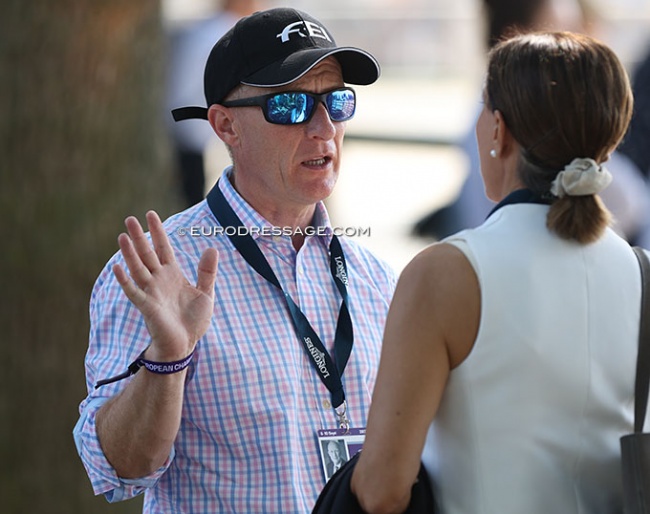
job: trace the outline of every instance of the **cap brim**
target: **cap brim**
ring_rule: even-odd
[[[338,48],[330,48],[308,49],[293,53],[285,59],[273,63],[250,75],[241,81],[242,84],[259,87],[277,87],[286,85],[302,77],[321,61],[331,56],[335,56],[341,65],[344,83],[360,85],[368,85],[373,83],[380,77],[380,68],[378,63],[372,55],[360,49],[351,47],[340,47]]]

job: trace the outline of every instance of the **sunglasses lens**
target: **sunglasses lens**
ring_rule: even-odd
[[[267,104],[267,117],[272,123],[279,124],[296,124],[305,121],[309,116],[312,110],[314,103],[314,99],[306,94],[302,93],[293,93],[282,93],[275,95],[268,99]]]
[[[266,118],[270,123],[286,125],[302,123],[309,120],[312,114],[316,100],[311,94],[298,92],[277,93],[268,99],[266,105]],[[349,89],[334,90],[326,95],[327,110],[332,121],[346,121],[353,117],[355,110],[356,104],[354,91]]]
[[[354,116],[356,104],[354,91],[347,89],[344,90],[338,90],[330,92],[327,96],[327,106],[330,116],[333,121],[346,121]]]

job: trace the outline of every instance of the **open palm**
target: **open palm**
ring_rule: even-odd
[[[131,216],[124,221],[129,235],[122,233],[118,238],[119,246],[131,276],[117,263],[113,268],[116,278],[128,298],[141,311],[152,339],[149,359],[165,361],[182,358],[191,352],[198,339],[204,335],[209,326],[214,304],[214,289],[218,260],[217,250],[210,248],[204,252],[198,264],[198,275],[196,287],[190,284],[181,271],[159,217],[154,211],[149,211],[146,216],[151,238],[151,244],[137,219]]]

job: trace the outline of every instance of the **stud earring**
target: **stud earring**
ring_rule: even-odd
[[[490,151],[490,155],[492,158],[496,158],[497,156],[497,151],[495,149],[491,149]]]

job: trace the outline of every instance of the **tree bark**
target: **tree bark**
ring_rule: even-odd
[[[0,318],[2,353],[0,383],[0,510],[4,513],[42,512],[53,513],[124,513],[141,511],[141,499],[110,506],[103,497],[95,498],[73,442],[72,429],[78,417],[78,405],[86,393],[83,364],[88,338],[88,302],[93,283],[108,258],[117,250],[116,238],[128,213],[144,219],[144,212],[154,207],[163,217],[178,208],[163,119],[163,36],[159,0],[3,0],[0,6]]]

